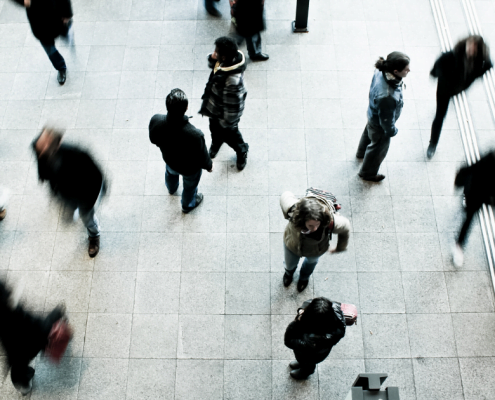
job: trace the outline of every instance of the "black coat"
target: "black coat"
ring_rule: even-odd
[[[38,160],[38,168],[39,176],[42,181],[48,180],[53,192],[67,201],[75,203],[78,207],[87,208],[93,207],[102,189],[103,179],[102,173],[89,154],[71,145],[62,144],[54,155],[49,160],[41,159]]]
[[[476,163],[468,167],[465,167],[460,170],[456,176],[455,185],[459,187],[464,187],[464,191],[466,198],[466,203],[468,207],[472,206],[476,208],[478,206],[476,205],[487,204],[495,205],[495,152],[493,151],[482,157],[477,163]]]
[[[62,19],[67,18],[72,18],[73,14],[70,0],[31,0],[31,5],[26,10],[27,16],[30,23],[33,34],[36,38],[42,42],[50,42],[59,36],[67,32],[67,26],[63,23]],[[24,0],[13,0],[22,5],[24,4]]]
[[[236,21],[236,27],[239,34],[246,37],[249,37],[265,29],[264,12],[264,0],[237,0],[233,8],[233,15]]]
[[[443,91],[451,96],[455,96],[468,88],[476,79],[480,77],[493,66],[489,58],[485,59],[482,54],[478,54],[474,61],[474,66],[469,74],[465,75],[465,59],[466,55],[465,50],[455,52],[451,51],[442,54],[435,63],[433,68],[430,73],[433,77],[437,77],[439,87],[442,87]]]
[[[151,142],[161,149],[163,159],[168,166],[180,174],[185,175],[191,175],[197,173],[200,169],[211,170],[212,166],[212,162],[207,149],[203,133],[191,124],[187,116],[176,120],[165,115],[157,114],[152,117],[149,126],[149,136]]]

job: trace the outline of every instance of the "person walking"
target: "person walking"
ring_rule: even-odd
[[[74,215],[79,214],[87,230],[89,243],[88,253],[90,257],[94,257],[98,254],[100,246],[100,229],[98,220],[95,214],[96,207],[106,190],[106,184],[102,173],[89,154],[76,147],[62,143],[63,134],[49,128],[44,128],[42,132],[33,142],[32,146],[37,158],[39,178],[41,182],[48,181],[52,191],[64,204],[68,208],[74,211]]]
[[[221,14],[215,6],[214,3],[214,1],[221,1],[219,0],[204,0],[205,8],[208,13],[213,16],[217,17],[221,17]]]
[[[245,58],[243,53],[239,51],[236,42],[231,37],[220,37],[215,42],[215,51],[208,56],[208,65],[212,70],[202,98],[202,104],[199,113],[210,118],[210,129],[212,141],[209,151],[211,159],[215,158],[223,143],[227,143],[237,154],[237,168],[242,171],[247,163],[247,157],[249,146],[244,140],[238,126],[244,107],[247,94],[244,84]]]
[[[298,309],[296,318],[287,327],[284,338],[285,346],[293,350],[295,355],[296,361],[292,361],[289,365],[291,369],[290,375],[295,379],[300,380],[306,379],[315,372],[316,365],[326,359],[334,346],[345,336],[346,328],[345,318],[339,303],[331,301],[324,297],[320,297],[304,302],[302,308]]]
[[[232,21],[237,30],[237,44],[240,46],[245,39],[247,47],[249,58],[254,61],[265,61],[269,59],[268,54],[262,53],[261,38],[260,32],[265,29],[264,10],[264,4],[265,0],[230,0]]]
[[[65,83],[67,75],[67,67],[64,59],[55,46],[55,38],[62,36],[68,40],[72,34],[71,30],[73,13],[70,0],[44,1],[46,0],[13,0],[17,3],[25,7],[27,15],[33,34],[40,42],[43,48],[47,54],[53,66],[58,71],[57,80],[61,86]]]
[[[481,36],[475,35],[471,35],[457,43],[453,50],[443,53],[436,61],[430,73],[431,76],[438,79],[436,99],[437,97],[437,110],[432,124],[430,140],[427,152],[427,158],[430,159],[434,156],[439,140],[444,119],[447,113],[450,98],[455,96],[469,88],[472,83],[478,78],[483,76],[493,65],[490,58],[489,49]]]
[[[348,219],[336,213],[334,207],[326,199],[319,196],[309,195],[301,199],[296,198],[292,193],[287,191],[281,195],[280,204],[284,217],[289,220],[283,235],[285,263],[285,272],[283,278],[284,287],[288,287],[291,283],[301,257],[305,258],[301,268],[297,288],[300,293],[308,286],[309,279],[317,264],[319,258],[329,250],[332,233],[338,234],[338,240],[336,249],[330,252],[341,252],[347,248],[350,228],[350,223]]]
[[[63,354],[72,335],[66,324],[61,322],[66,320],[64,307],[59,306],[54,309],[44,318],[27,312],[22,305],[17,305],[10,288],[0,279],[0,342],[6,354],[7,372],[10,367],[11,378],[13,385],[21,394],[26,395],[32,390],[32,384],[35,371],[29,364],[41,351],[48,353],[55,348]],[[59,335],[53,335],[55,330]]]
[[[151,143],[159,147],[162,153],[162,157],[166,164],[165,175],[165,184],[170,194],[174,194],[177,190],[179,185],[179,175],[183,176],[182,211],[188,213],[199,205],[203,199],[203,194],[197,192],[203,168],[209,172],[213,172],[213,164],[207,149],[203,133],[189,122],[189,118],[185,114],[188,108],[188,100],[186,94],[180,89],[173,89],[166,98],[167,115],[156,114],[152,118],[149,125],[149,135]]]
[[[467,234],[473,218],[477,212],[485,204],[491,206],[495,206],[495,183],[493,179],[495,175],[495,150],[492,150],[477,162],[470,166],[462,168],[456,175],[455,186],[464,188],[465,204],[465,218],[454,247],[453,252],[453,262],[456,267],[461,267],[463,263],[463,248],[465,244]]]
[[[382,174],[378,174],[380,166],[387,154],[390,144],[390,139],[397,134],[398,130],[395,125],[401,113],[403,105],[403,96],[402,92],[403,80],[410,71],[409,65],[410,61],[409,57],[403,53],[395,51],[389,54],[386,60],[380,57],[375,65],[375,70],[369,93],[368,122],[361,137],[357,150],[356,157],[363,160],[359,175],[364,180],[378,182],[386,177]]]

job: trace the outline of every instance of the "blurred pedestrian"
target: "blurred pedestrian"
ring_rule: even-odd
[[[34,36],[40,41],[52,64],[58,72],[57,80],[61,86],[65,83],[67,74],[67,67],[64,59],[55,46],[55,38],[61,36],[69,40],[69,36],[73,36],[71,31],[73,13],[70,0],[13,0],[25,7],[28,19]]]
[[[290,375],[294,378],[300,380],[308,378],[315,370],[317,364],[325,360],[328,356],[332,348],[345,336],[346,326],[345,319],[339,303],[333,302],[324,297],[320,297],[305,302],[302,307],[298,309],[297,315],[294,321],[289,324],[286,330],[284,340],[286,346],[294,351],[296,361],[292,361],[289,365],[291,369]]]
[[[94,257],[98,254],[100,246],[100,229],[98,220],[95,214],[96,207],[105,192],[105,184],[102,172],[88,153],[74,146],[62,143],[63,134],[49,128],[44,128],[42,132],[33,142],[33,147],[38,163],[38,174],[41,182],[48,181],[53,192],[70,210],[74,210],[75,215],[79,214],[87,230],[89,243],[88,251],[89,257]]]
[[[297,288],[300,293],[308,286],[309,279],[315,268],[320,257],[330,249],[330,242],[333,232],[339,236],[336,249],[330,252],[341,252],[347,248],[350,226],[348,219],[336,213],[334,207],[326,199],[309,195],[301,199],[296,198],[292,193],[287,191],[281,195],[280,203],[284,217],[289,220],[283,235],[285,262],[285,272],[283,278],[283,283],[286,288],[291,284],[300,259],[305,258],[301,268]]]
[[[37,355],[41,350],[47,354],[54,350],[62,356],[72,335],[71,331],[66,322],[65,311],[63,307],[57,307],[44,318],[27,312],[23,306],[15,304],[11,291],[4,282],[0,281],[0,343],[5,351],[7,364],[11,371],[11,379],[14,387],[24,395],[28,394],[31,390],[35,369],[28,365]]]
[[[455,186],[464,188],[465,204],[465,212],[466,214],[464,222],[460,231],[453,250],[453,262],[456,267],[461,267],[463,263],[463,248],[465,244],[467,234],[473,218],[477,212],[485,204],[491,206],[495,206],[495,183],[493,178],[495,175],[495,150],[482,157],[479,161],[470,166],[462,168],[456,175]]]
[[[384,160],[390,145],[390,139],[397,134],[398,130],[395,125],[401,113],[403,105],[403,96],[402,92],[403,80],[410,71],[409,65],[410,61],[408,56],[400,52],[393,52],[388,55],[386,60],[380,56],[375,65],[375,70],[369,93],[368,122],[362,134],[356,155],[360,159],[364,159],[359,174],[362,179],[369,181],[378,182],[384,179],[384,175],[378,173],[381,164]]]
[[[6,218],[7,210],[7,205],[9,197],[9,190],[3,187],[0,187],[0,221],[1,221]]]
[[[243,112],[247,93],[244,84],[244,72],[246,67],[244,54],[239,50],[235,40],[229,37],[220,37],[215,42],[215,51],[208,56],[208,65],[212,70],[203,95],[201,108],[199,113],[210,118],[210,128],[212,141],[209,151],[211,159],[215,158],[223,143],[227,143],[237,153],[237,168],[240,170],[244,169],[247,163],[247,157],[249,146],[243,139],[242,135],[238,128],[239,122]]]
[[[186,95],[181,89],[173,89],[166,98],[167,115],[156,114],[152,118],[149,125],[149,136],[151,142],[161,149],[163,159],[166,163],[165,184],[170,194],[174,194],[177,190],[179,185],[179,174],[183,177],[182,212],[187,213],[199,206],[203,199],[203,194],[198,193],[198,186],[203,169],[212,172],[213,164],[207,149],[203,133],[189,122],[189,117],[184,114],[188,108],[188,100]]]
[[[442,54],[435,63],[430,73],[432,77],[438,78],[437,93],[437,108],[435,117],[432,124],[430,142],[427,151],[427,157],[430,159],[434,156],[441,132],[444,119],[447,113],[450,98],[469,88],[474,80],[484,75],[493,65],[490,58],[489,49],[481,36],[475,35],[471,35],[457,43],[453,50]]]
[[[232,20],[236,28],[237,34],[237,44],[240,46],[245,39],[250,60],[257,61],[265,61],[269,59],[268,54],[262,53],[261,38],[260,32],[265,29],[264,10],[264,4],[265,0],[230,0]]]
[[[211,15],[217,17],[221,17],[221,14],[215,6],[214,3],[214,1],[221,1],[219,0],[204,0],[205,6],[206,11]]]

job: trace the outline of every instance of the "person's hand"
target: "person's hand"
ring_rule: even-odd
[[[31,4],[31,0],[24,0],[24,6],[27,8],[29,8]]]
[[[71,19],[72,18],[62,18],[62,20],[64,24],[68,24]],[[29,1],[31,0],[27,0]]]
[[[210,173],[213,172],[213,164],[212,162],[212,166],[210,170],[206,170]]]

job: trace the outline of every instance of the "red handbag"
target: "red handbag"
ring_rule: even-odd
[[[48,337],[48,344],[45,349],[45,353],[49,358],[52,361],[56,363],[60,362],[66,350],[69,343],[73,336],[73,331],[66,319],[61,319],[54,323]]]
[[[341,303],[341,309],[344,315],[345,321],[348,326],[356,324],[357,326],[358,311],[356,306],[352,304]]]

